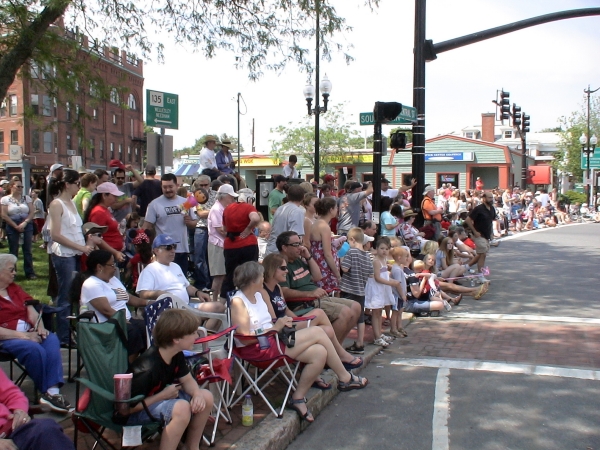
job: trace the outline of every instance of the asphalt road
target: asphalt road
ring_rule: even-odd
[[[366,390],[341,393],[288,448],[293,449],[362,449],[366,448],[419,450],[474,449],[600,449],[600,410],[597,406],[600,395],[600,359],[595,357],[600,351],[597,283],[600,225],[586,224],[528,233],[506,239],[488,257],[492,283],[490,291],[479,303],[468,298],[443,319],[419,319],[408,327],[409,338],[395,343],[375,358],[362,374],[371,380]]]

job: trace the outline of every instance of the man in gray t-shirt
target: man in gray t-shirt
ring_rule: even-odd
[[[275,243],[278,236],[285,231],[294,231],[300,236],[304,235],[304,222],[305,212],[299,207],[303,200],[305,192],[303,188],[298,185],[291,185],[287,191],[288,202],[276,209],[273,219],[272,230],[268,242],[266,254],[274,253],[278,251]]]
[[[348,193],[341,198],[339,202],[339,209],[337,231],[338,234],[347,234],[350,229],[358,226],[360,220],[361,210],[361,203],[367,196],[371,195],[373,191],[373,187],[370,182],[366,190],[362,192],[362,184],[359,182],[355,182],[349,185]]]

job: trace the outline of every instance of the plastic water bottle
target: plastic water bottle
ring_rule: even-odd
[[[244,402],[242,406],[242,425],[249,427],[253,425],[253,405],[250,394],[246,394]]]

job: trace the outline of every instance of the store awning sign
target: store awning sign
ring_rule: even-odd
[[[437,152],[433,153],[425,153],[425,162],[433,162],[468,161],[473,161],[474,157],[473,152]]]

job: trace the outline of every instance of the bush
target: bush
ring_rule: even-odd
[[[564,196],[567,197],[566,203],[569,204],[574,204],[578,202],[581,203],[585,203],[587,199],[586,193],[582,193],[572,190],[565,192]]]

